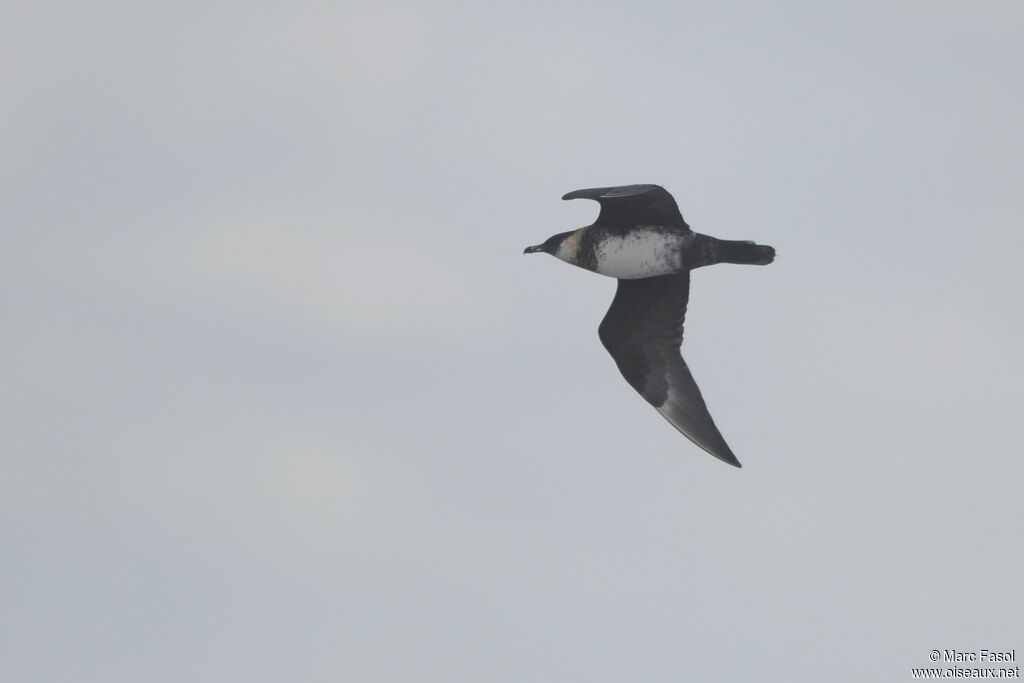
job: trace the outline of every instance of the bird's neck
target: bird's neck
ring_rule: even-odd
[[[580,261],[581,246],[583,235],[587,228],[581,228],[568,235],[560,244],[554,254],[559,259],[573,265],[578,265]]]

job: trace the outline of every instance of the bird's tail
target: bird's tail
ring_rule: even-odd
[[[770,246],[757,244],[751,241],[738,241],[716,240],[715,247],[716,263],[727,263],[753,265],[766,265],[772,263],[775,257],[775,249]]]

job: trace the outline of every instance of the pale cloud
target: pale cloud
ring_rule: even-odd
[[[853,370],[873,379],[878,391],[922,397],[955,396],[967,391],[979,391],[1001,382],[1005,373],[1017,366],[1013,350],[1006,345],[1006,340],[989,321],[964,310],[952,316],[949,310],[934,309],[929,303],[904,301],[904,306],[866,311],[856,306],[846,308],[849,318],[836,318],[835,338],[842,340],[842,346],[831,350],[843,357]],[[870,316],[871,325],[864,324]]]
[[[193,20],[180,27],[187,49],[174,49],[166,63],[166,86],[181,102],[168,102],[186,122],[201,128],[232,122],[240,123],[269,116],[288,126],[303,120],[320,128],[331,120],[349,124],[375,107],[381,97],[395,97],[430,56],[437,21],[434,13],[415,3],[349,3],[308,3],[285,8],[270,4],[253,8],[223,4],[204,7]]]
[[[475,274],[457,252],[436,243],[426,225],[411,231],[404,228],[413,218],[378,211],[372,216],[355,211],[315,213],[306,207],[262,205],[258,207],[231,207],[211,217],[198,220],[194,229],[167,236],[157,251],[153,271],[163,292],[188,297],[198,305],[231,307],[266,314],[284,326],[295,326],[360,343],[384,337],[445,335],[470,325],[483,311],[482,295],[474,284]]]
[[[346,554],[366,553],[369,547],[380,547],[373,539],[395,525],[397,519],[405,517],[419,496],[417,488],[386,458],[340,417],[336,426],[301,420],[268,420],[247,424],[241,430],[237,424],[210,426],[165,442],[151,442],[140,447],[131,458],[120,459],[112,468],[111,485],[118,489],[118,494],[161,529],[170,530],[182,523],[204,529],[203,533],[261,554],[262,561],[294,566],[316,556],[336,563]]]

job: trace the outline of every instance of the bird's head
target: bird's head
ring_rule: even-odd
[[[575,234],[576,231],[566,231],[568,232],[559,233],[550,237],[541,244],[526,247],[523,253],[526,254],[542,252],[548,253],[557,256],[559,251],[566,239]]]

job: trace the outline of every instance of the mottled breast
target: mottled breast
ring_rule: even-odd
[[[683,268],[683,253],[687,242],[693,238],[693,233],[681,234],[677,231],[657,226],[637,226],[625,235],[606,235],[594,244],[595,271],[603,275],[621,279],[639,279],[680,272]]]

